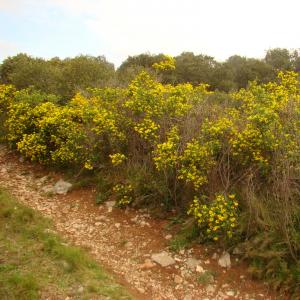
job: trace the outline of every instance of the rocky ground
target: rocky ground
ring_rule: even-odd
[[[69,242],[84,248],[102,265],[117,277],[120,283],[124,284],[133,294],[136,299],[151,299],[155,300],[172,299],[192,300],[197,299],[205,300],[212,299],[280,299],[279,295],[272,292],[262,283],[251,280],[246,271],[246,266],[236,257],[230,256],[227,252],[220,249],[211,250],[200,245],[174,253],[170,251],[168,246],[174,233],[167,230],[166,221],[154,219],[145,211],[128,209],[124,210],[114,208],[114,202],[110,201],[102,205],[95,205],[95,191],[91,189],[78,189],[65,193],[71,186],[61,180],[62,174],[51,172],[23,161],[7,150],[4,146],[0,146],[0,185],[6,188],[21,202],[39,211],[53,220],[56,230]]]

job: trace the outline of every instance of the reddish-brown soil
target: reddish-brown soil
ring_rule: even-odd
[[[63,174],[52,172],[42,167],[25,162],[21,163],[17,156],[0,146],[0,185],[5,187],[21,202],[39,211],[44,215],[52,219],[56,230],[70,243],[84,248],[122,284],[132,293],[135,299],[182,299],[186,300],[197,299],[285,299],[274,292],[261,282],[253,281],[247,273],[247,265],[239,261],[237,257],[231,256],[232,267],[228,269],[219,267],[217,260],[211,259],[214,253],[221,254],[221,250],[208,248],[202,245],[197,245],[178,253],[173,253],[168,250],[169,242],[165,237],[170,234],[175,235],[172,231],[166,229],[167,221],[151,218],[145,211],[129,209],[123,210],[114,207],[111,212],[106,204],[100,205],[95,204],[95,190],[91,188],[74,190],[65,195],[46,196],[42,191],[39,179],[46,175],[50,179],[43,185],[54,183],[59,178],[63,178]],[[200,273],[187,267],[186,262],[187,258],[194,258],[199,260],[199,264],[207,271],[213,271],[215,281],[207,284],[199,282]],[[170,267],[162,267],[157,264],[149,265],[151,254],[158,253],[166,250],[177,262]]]

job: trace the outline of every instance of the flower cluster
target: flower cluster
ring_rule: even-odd
[[[165,58],[163,61],[156,63],[155,63],[151,66],[155,69],[160,70],[171,70],[175,69],[175,59],[172,57],[168,55],[164,55],[164,59]]]
[[[117,166],[121,164],[126,160],[126,156],[124,154],[120,153],[116,153],[114,154],[110,154],[109,157],[111,158],[111,162],[113,166]]]
[[[196,196],[187,214],[193,215],[197,222],[199,226],[203,231],[203,234],[208,238],[217,241],[221,237],[225,235],[230,238],[234,235],[234,230],[237,226],[238,208],[238,203],[235,194],[231,194],[227,195],[223,194],[217,194],[213,200],[209,203],[205,203],[205,197],[202,197],[201,200]]]
[[[178,129],[176,126],[172,128],[168,134],[167,139],[164,143],[157,144],[155,151],[153,152],[154,154],[153,160],[157,170],[163,170],[163,169],[175,167],[175,166],[178,161],[178,152],[179,138],[180,140]]]
[[[181,157],[180,156],[181,166],[178,178],[186,181],[192,183],[195,189],[198,190],[203,184],[207,183],[208,179],[207,176],[210,169],[215,163],[213,155],[213,151],[212,147],[208,144],[200,144],[200,142],[196,140],[192,140],[194,141],[187,143],[186,147]]]
[[[132,203],[133,199],[133,188],[131,184],[118,184],[113,187],[113,190],[116,195],[116,198],[118,206],[122,207],[127,206]]]

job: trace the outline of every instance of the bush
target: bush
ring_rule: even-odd
[[[297,232],[300,227],[299,183],[300,179],[300,92],[297,74],[291,72],[279,73],[277,81],[264,84],[250,83],[248,88],[223,96],[209,92],[205,83],[195,87],[190,84],[165,85],[143,70],[126,88],[90,89],[82,94],[77,94],[66,106],[59,106],[53,101],[40,101],[34,93],[29,94],[25,91],[15,92],[11,86],[1,86],[0,92],[1,118],[5,119],[6,140],[28,159],[51,165],[75,166],[89,170],[106,170],[110,175],[111,185],[120,206],[130,205],[137,201],[158,206],[164,205],[168,209],[174,208],[189,211],[198,227],[199,233],[207,239],[227,241],[234,235],[236,241],[255,241],[258,232],[278,232],[274,244],[279,243],[284,249],[281,259],[285,262],[291,259],[298,263],[300,256],[299,236]],[[161,64],[154,65],[159,69],[173,67],[173,62],[169,57]],[[273,269],[263,274],[269,276],[277,271]]]

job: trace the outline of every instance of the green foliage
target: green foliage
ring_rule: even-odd
[[[197,280],[200,284],[205,285],[206,285],[210,284],[214,282],[214,277],[215,279],[216,274],[215,272],[208,270],[202,273],[203,274],[198,275]]]
[[[27,158],[44,164],[75,167],[101,173],[104,169],[110,185],[104,185],[103,190],[99,189],[98,203],[113,195],[120,206],[144,204],[180,211],[189,211],[195,222],[198,234],[206,239],[232,242],[251,238],[261,231],[277,231],[281,242],[287,252],[284,261],[291,257],[298,259],[300,255],[299,238],[296,231],[300,228],[299,216],[300,140],[300,93],[298,75],[292,72],[279,72],[276,80],[268,83],[250,82],[248,87],[226,95],[209,91],[207,83],[196,86],[187,83],[175,85],[161,83],[155,76],[161,77],[165,67],[173,69],[173,60],[165,57],[162,63],[154,62],[158,73],[154,75],[142,70],[126,88],[90,88],[86,93],[76,94],[64,107],[52,102],[45,102],[34,94],[26,91],[14,92],[12,87],[1,87],[0,97],[7,141]],[[244,59],[234,56],[228,63],[235,64]],[[26,95],[21,102],[17,95]]]
[[[132,185],[128,183],[129,184],[118,184],[113,187],[113,190],[116,196],[118,206],[122,207],[127,206],[131,203],[133,202],[133,189]]]
[[[6,58],[1,65],[0,72],[1,82],[5,84],[12,84],[18,89],[26,89],[32,87],[45,93],[55,95],[63,102],[73,97],[75,93],[88,87],[102,87],[110,82],[112,83],[114,79],[114,68],[112,64],[108,63],[104,57],[78,56],[72,59],[68,58],[62,61],[58,58],[54,58],[50,60],[45,60],[41,58],[34,58],[25,54],[19,54],[15,56]]]

